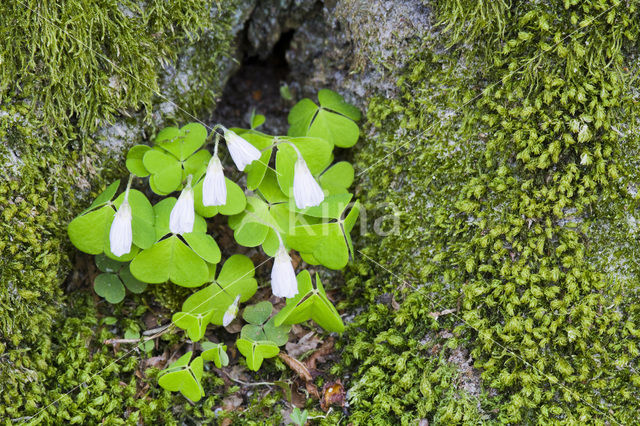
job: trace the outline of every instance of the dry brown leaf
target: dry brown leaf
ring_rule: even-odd
[[[233,394],[223,399],[222,404],[223,409],[226,411],[232,411],[236,409],[238,407],[242,405],[243,401],[241,397],[236,394]]]
[[[326,356],[332,353],[334,341],[333,338],[329,338],[323,343],[321,347],[310,356],[305,362],[307,368],[311,370],[311,369],[315,370],[317,361],[322,360]]]
[[[299,377],[308,382],[312,380],[311,374],[307,368],[303,363],[292,357],[280,351],[279,356],[293,371],[297,373]]]
[[[303,336],[296,342],[290,342],[286,343],[285,348],[288,354],[294,358],[298,358],[302,355],[312,350],[316,349],[318,345],[322,342],[317,336],[314,332],[309,332]]]
[[[320,396],[317,388],[315,384],[311,382],[306,382],[306,389],[309,394],[315,399],[320,399]]]

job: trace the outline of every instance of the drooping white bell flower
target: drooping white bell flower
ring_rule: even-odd
[[[204,206],[221,206],[226,204],[227,195],[227,191],[225,179],[221,162],[215,153],[209,162],[202,186],[202,198]]]
[[[111,253],[119,257],[129,253],[131,251],[132,241],[132,213],[131,208],[128,202],[127,196],[126,195],[123,201],[116,213],[110,229],[109,237]]]
[[[280,297],[291,298],[298,294],[297,282],[295,272],[289,256],[284,246],[281,242],[275,257],[271,277],[272,292],[275,296]]]
[[[182,191],[170,214],[170,231],[175,234],[181,234],[193,232],[194,220],[195,222],[194,199],[193,190],[191,186],[191,176],[189,176],[188,183]]]
[[[293,192],[296,206],[300,209],[319,205],[324,199],[324,194],[321,187],[316,181],[310,171],[304,159],[299,155],[294,168]]]
[[[240,171],[244,171],[245,167],[254,161],[259,160],[261,154],[259,150],[244,139],[229,129],[225,130],[224,137],[226,141],[229,152],[235,164]]]
[[[238,308],[238,304],[240,299],[240,295],[237,295],[235,299],[226,311],[223,317],[223,326],[227,326],[234,320],[237,315],[239,309]]]

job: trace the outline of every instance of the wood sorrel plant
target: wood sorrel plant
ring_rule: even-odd
[[[227,326],[238,314],[241,304],[248,301],[257,291],[254,263],[246,256],[237,253],[222,262],[220,249],[214,237],[208,233],[206,220],[218,214],[225,215],[237,243],[246,247],[261,247],[268,256],[275,257],[270,279],[273,295],[287,298],[285,308],[272,317],[273,306],[267,301],[245,307],[242,317],[247,322],[235,343],[250,369],[257,371],[265,358],[275,357],[287,341],[290,325],[312,319],[327,331],[343,332],[344,325],[337,311],[328,298],[317,273],[314,282],[306,269],[296,275],[289,256],[290,249],[297,250],[306,263],[334,269],[342,269],[354,254],[350,234],[359,214],[359,204],[347,190],[353,182],[354,170],[350,163],[343,161],[332,164],[334,147],[352,147],[358,140],[360,112],[335,92],[323,89],[318,93],[319,105],[306,98],[294,106],[288,117],[290,127],[287,136],[271,136],[255,130],[265,119],[261,116],[253,117],[251,129],[227,128],[217,124],[209,134],[202,124],[190,123],[181,128],[169,127],[159,132],[153,146],[135,145],[127,153],[126,166],[132,174],[124,192],[114,198],[121,181],[112,182],[68,227],[69,238],[79,250],[95,255],[98,268],[102,271],[93,282],[96,293],[112,303],[120,303],[125,297],[125,287],[136,294],[144,291],[147,285],[169,282],[198,290],[185,300],[181,311],[173,315],[172,322],[194,342],[202,341],[208,325]],[[195,402],[204,395],[200,382],[204,361],[212,361],[219,368],[229,363],[225,344],[204,341],[199,346],[202,353],[192,360],[193,351],[185,354],[161,373],[159,384],[168,390],[178,391]],[[222,139],[237,169],[247,174],[241,182],[245,189],[225,176],[219,155]],[[161,198],[154,206],[141,191],[130,188],[133,177],[148,178],[150,189]],[[213,144],[213,156],[205,147]]]

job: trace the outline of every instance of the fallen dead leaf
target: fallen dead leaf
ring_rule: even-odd
[[[316,370],[316,363],[319,361],[323,361],[325,357],[333,352],[333,346],[334,342],[333,338],[329,338],[322,344],[320,348],[311,355],[305,362],[306,365],[309,370]]]
[[[303,336],[296,342],[290,342],[286,343],[285,348],[288,354],[294,358],[298,358],[302,355],[317,348],[322,341],[318,338],[315,332],[309,332]]]
[[[242,405],[243,401],[241,397],[236,394],[233,394],[223,399],[222,404],[223,409],[226,411],[232,411],[236,409],[238,407]]]
[[[307,382],[311,381],[312,377],[309,371],[305,365],[301,362],[294,358],[286,354],[287,353],[280,352],[278,356],[301,378]]]
[[[345,402],[345,393],[344,388],[340,380],[334,382],[330,382],[326,383],[323,387],[322,393],[322,397],[320,401],[322,409],[326,412],[331,405],[338,405],[344,408]]]
[[[315,399],[320,399],[320,396],[316,385],[312,382],[306,382],[305,384],[307,392]]]
[[[156,356],[142,360],[141,364],[140,369],[144,371],[148,368],[153,367],[160,369],[164,368],[167,363],[167,357],[168,353],[166,352],[161,355]]]

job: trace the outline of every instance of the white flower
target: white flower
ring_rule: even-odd
[[[195,221],[194,200],[193,190],[189,181],[186,186],[182,191],[170,214],[170,231],[175,234],[189,233],[193,231],[194,221]]]
[[[240,171],[244,171],[245,167],[254,161],[258,160],[261,155],[260,151],[244,139],[232,131],[226,130],[224,134],[224,137],[226,141],[229,152],[235,164]]]
[[[209,162],[202,186],[202,198],[204,206],[221,206],[226,204],[227,192],[225,179],[221,163],[217,155],[214,155]]]
[[[295,164],[294,172],[293,191],[296,206],[300,209],[319,205],[324,199],[324,194],[321,188],[312,175],[304,159],[300,155]]]
[[[271,277],[272,292],[275,296],[289,298],[294,297],[298,292],[296,277],[294,269],[289,256],[283,244],[281,243],[275,257]]]
[[[111,252],[115,255],[119,257],[129,253],[131,251],[132,241],[132,212],[126,196],[116,213],[110,229],[109,237]]]
[[[238,304],[240,299],[240,295],[237,295],[235,299],[226,311],[223,317],[223,326],[228,326],[235,318],[238,312]]]

